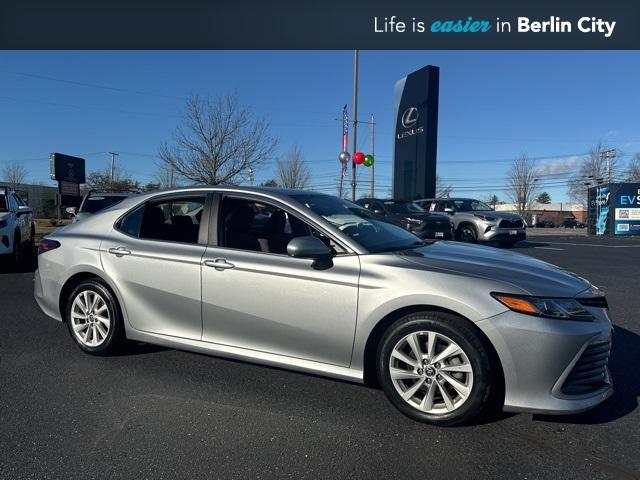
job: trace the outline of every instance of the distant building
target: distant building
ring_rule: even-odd
[[[582,204],[568,203],[556,203],[544,204],[534,203],[526,219],[528,225],[532,225],[543,220],[552,222],[557,226],[561,225],[565,219],[575,219],[586,224],[587,216],[586,208]],[[516,204],[497,204],[495,210],[500,211],[517,212]]]

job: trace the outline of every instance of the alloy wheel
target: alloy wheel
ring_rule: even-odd
[[[469,398],[473,385],[473,369],[467,355],[459,345],[447,336],[433,331],[418,331],[407,335],[397,342],[390,355],[389,372],[391,380],[397,392],[405,402],[422,412],[436,415],[449,413],[459,408]]]
[[[74,334],[79,341],[84,345],[90,347],[96,347],[102,344],[108,336],[111,325],[111,319],[108,307],[104,298],[99,294],[92,290],[82,290],[75,298],[72,304],[70,316],[70,320]]]
[[[469,227],[463,227],[460,233],[460,239],[462,242],[471,243],[475,242],[475,234],[471,228]]]

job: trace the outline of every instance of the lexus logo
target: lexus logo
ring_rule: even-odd
[[[411,107],[406,109],[403,114],[401,118],[401,122],[403,127],[409,129],[413,127],[417,123],[418,119],[418,109],[415,107]]]

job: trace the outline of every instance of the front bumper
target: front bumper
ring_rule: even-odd
[[[510,311],[505,312],[477,323],[496,349],[504,373],[505,389],[504,410],[536,413],[559,414],[576,413],[590,409],[598,405],[614,392],[605,360],[601,365],[602,380],[579,390],[568,388],[584,362],[584,355],[589,355],[589,349],[599,348],[611,340],[612,327],[604,309],[589,309],[598,319],[593,322],[584,322],[549,319],[520,314]]]
[[[485,241],[513,241],[511,242],[521,241],[526,239],[526,229],[522,228],[517,229],[501,228],[490,225],[486,225],[483,230],[479,232],[479,236],[478,240]]]
[[[452,226],[432,227],[433,226],[423,227],[422,226],[411,230],[411,232],[420,238],[425,239],[435,239],[450,240],[454,238]]]

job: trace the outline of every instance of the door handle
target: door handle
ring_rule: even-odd
[[[115,255],[118,257],[121,257],[125,255],[130,255],[131,251],[123,247],[118,247],[116,248],[110,248],[108,249],[108,253]]]
[[[220,271],[226,269],[230,269],[235,267],[235,265],[226,261],[226,259],[222,258],[215,258],[217,259],[210,260],[206,260],[203,262],[205,266],[212,267]]]

